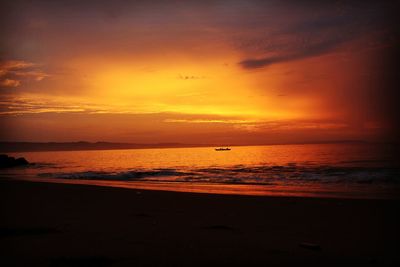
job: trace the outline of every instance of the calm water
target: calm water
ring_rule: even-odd
[[[213,147],[193,148],[150,149],[125,150],[38,152],[12,153],[11,156],[23,156],[35,164],[26,168],[19,168],[2,171],[2,175],[8,177],[51,181],[63,183],[80,183],[133,188],[144,188],[179,191],[259,195],[280,195],[371,198],[396,198],[400,184],[400,170],[393,147],[361,144],[325,144],[323,145],[287,145],[232,147],[232,151],[215,151]]]

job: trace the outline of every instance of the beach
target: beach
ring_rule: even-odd
[[[18,181],[3,178],[0,182],[1,213],[0,228],[1,266],[208,266],[213,265],[226,266],[289,266],[300,264],[311,266],[332,266],[346,264],[366,266],[399,264],[400,256],[398,252],[399,228],[398,212],[400,205],[399,200],[345,199],[290,197],[247,196],[171,192],[78,185]]]

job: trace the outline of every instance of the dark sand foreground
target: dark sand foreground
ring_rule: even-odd
[[[1,210],[0,231],[0,266],[213,266],[265,266],[278,265],[289,266],[303,264],[307,266],[327,266],[347,264],[363,266],[377,266],[400,263],[399,220],[398,215],[400,204],[399,200],[358,200],[214,195],[136,190],[90,186],[9,181],[1,180],[0,185]]]

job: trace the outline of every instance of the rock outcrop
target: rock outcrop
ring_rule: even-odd
[[[29,162],[24,158],[23,157],[19,158],[10,157],[10,156],[4,154],[0,154],[0,168],[8,168],[21,166],[25,166],[29,164]]]

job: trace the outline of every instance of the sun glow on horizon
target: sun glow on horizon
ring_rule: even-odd
[[[160,62],[148,62],[149,67],[144,68],[139,65],[116,62],[107,62],[87,65],[86,90],[90,93],[92,102],[103,103],[106,99],[108,104],[114,107],[114,112],[120,110],[149,113],[169,112],[187,114],[238,116],[250,119],[285,119],[302,117],[300,113],[268,106],[266,102],[267,97],[259,97],[254,84],[254,77],[239,75],[241,71],[237,66],[228,67],[216,60],[197,64],[185,62],[175,62],[172,67],[170,63]]]

